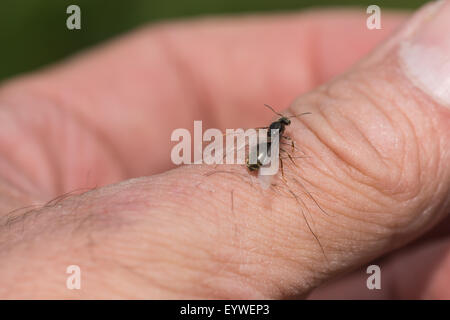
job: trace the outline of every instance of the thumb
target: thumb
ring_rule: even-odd
[[[449,213],[450,195],[450,40],[450,2],[443,1],[426,5],[393,37],[347,73],[298,99],[291,108],[293,114],[308,111],[313,115],[296,120],[290,128],[290,134],[302,150],[311,157],[302,160],[298,168],[293,168],[291,172],[301,179],[307,190],[315,195],[321,206],[329,215],[321,214],[317,207],[309,207],[314,228],[328,259],[328,264],[319,259],[319,250],[314,248],[313,241],[309,243],[308,250],[315,250],[315,262],[309,262],[310,280],[317,283],[333,274],[358,265],[398,247],[419,236]]]

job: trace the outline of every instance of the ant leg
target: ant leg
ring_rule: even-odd
[[[284,136],[283,134],[282,138],[287,139],[285,140],[291,141],[291,144],[294,145],[294,142],[292,138],[288,136]]]
[[[280,151],[282,151],[286,153],[288,157],[295,166],[298,167],[294,160],[293,159],[293,158],[290,154],[290,153],[285,150],[281,148],[280,147]]]
[[[330,216],[330,214],[329,214],[323,209],[312,195],[306,188],[303,183],[302,183],[297,179],[294,176],[293,180],[298,183],[301,187],[303,192],[314,202],[317,206],[325,215]]]
[[[290,145],[292,146],[292,152],[294,152],[294,150],[297,150],[304,154],[306,153],[300,149],[299,148],[295,146],[295,144],[294,140],[291,140],[293,139],[287,136],[283,136],[281,137],[292,142],[291,143]],[[282,144],[286,144],[288,143],[284,143]],[[281,141],[280,143],[282,143]]]
[[[291,145],[292,147],[292,152],[294,152],[296,148],[295,147],[294,142],[290,137],[286,137],[282,136],[287,140],[289,140],[292,142],[288,145]],[[284,144],[288,144],[289,143],[286,143]]]
[[[281,172],[282,174],[282,178],[285,182],[286,181],[285,178],[284,173],[283,162],[281,158],[279,158]]]
[[[305,154],[303,151],[296,147],[295,146],[294,142],[292,140],[292,143],[288,143],[286,142],[280,141],[280,144],[287,145],[292,147],[292,152],[295,152],[297,150],[302,153]]]
[[[299,206],[299,210],[301,213],[309,230],[312,234],[317,242],[327,263],[329,263],[328,258],[326,255],[324,248],[318,236],[312,227],[312,226],[308,220],[305,211],[308,211],[304,201],[289,188],[288,191],[294,198],[296,202],[297,202]],[[310,214],[310,218],[312,219],[312,217]],[[314,221],[312,221],[313,223],[314,225]],[[304,208],[305,210],[302,209]]]
[[[297,167],[298,167],[294,160],[293,161],[293,157],[288,153],[288,156],[292,163]]]
[[[282,158],[279,158],[280,163],[280,167],[282,174],[282,179],[287,186],[287,180],[284,174],[284,167]]]

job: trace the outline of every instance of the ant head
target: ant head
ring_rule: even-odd
[[[282,117],[278,120],[285,125],[289,125],[291,124],[291,120],[286,117],[282,116],[284,117]]]

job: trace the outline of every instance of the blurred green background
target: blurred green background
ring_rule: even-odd
[[[298,10],[304,8],[334,6],[355,6],[366,7],[372,4],[378,4],[381,8],[414,9],[427,1],[421,0],[391,0],[387,1],[335,0],[209,0],[174,1],[170,0],[14,0],[1,0],[0,5],[1,16],[0,21],[0,81],[16,74],[32,70],[49,63],[56,61],[84,48],[90,46],[136,27],[144,23],[176,18],[218,14],[231,14],[251,12],[286,11]],[[82,30],[67,30],[66,25],[66,8],[71,4],[75,4],[81,7],[81,14]]]

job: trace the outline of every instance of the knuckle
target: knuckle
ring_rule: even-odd
[[[323,87],[306,99],[314,103],[300,102],[302,104],[312,105],[316,116],[307,120],[306,126],[316,138],[317,146],[311,146],[312,149],[320,147],[319,155],[324,155],[327,160],[327,165],[339,170],[353,181],[373,187],[385,195],[402,195],[412,196],[418,192],[417,186],[420,179],[419,154],[419,145],[414,125],[398,104],[406,103],[406,97],[393,93],[394,88],[382,81],[361,79],[361,75],[356,76],[350,75]]]
[[[355,212],[376,212],[394,214],[396,219],[381,219],[385,214],[363,217],[389,228],[398,228],[416,218],[419,212],[405,208],[405,203],[416,208],[424,198],[423,194],[432,179],[423,176],[430,166],[438,166],[440,157],[438,149],[431,146],[437,137],[423,129],[431,126],[420,102],[410,94],[410,89],[395,79],[389,79],[373,70],[365,70],[361,72],[346,75],[297,100],[293,105],[294,113],[311,111],[314,116],[298,119],[299,129],[292,133],[294,140],[312,155],[302,165],[301,174],[303,179],[316,186],[320,193],[338,199],[338,203],[344,203],[348,211],[353,208]]]

